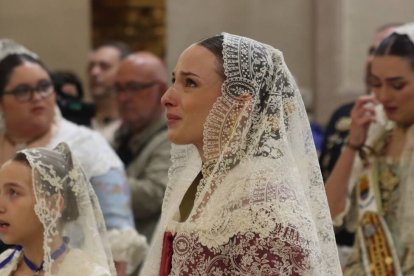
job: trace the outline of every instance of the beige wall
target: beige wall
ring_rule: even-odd
[[[313,90],[313,36],[313,25],[312,0],[224,0],[167,0],[167,35],[167,60],[170,71],[174,66],[180,53],[192,43],[204,38],[224,31],[246,36],[267,43],[283,51],[288,66],[297,79],[300,86],[308,90]]]
[[[38,0],[34,1],[20,0],[0,0],[0,37],[6,37],[11,38],[31,49],[38,54],[50,69],[67,69],[75,71],[84,81],[86,69],[86,59],[90,44],[90,9],[88,0]]]

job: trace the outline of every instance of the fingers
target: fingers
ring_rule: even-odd
[[[356,102],[351,112],[352,121],[353,120],[358,124],[366,125],[368,123],[375,121],[376,117],[375,112],[375,105],[379,103],[378,102],[373,96],[361,96]]]
[[[369,95],[367,96],[362,96],[356,101],[354,106],[351,112],[351,120],[352,118],[351,129],[349,135],[349,140],[352,144],[359,145],[364,145],[366,137],[368,128],[371,123],[376,121],[376,117],[375,106],[378,102],[373,96]]]

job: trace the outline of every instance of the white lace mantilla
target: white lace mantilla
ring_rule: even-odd
[[[79,251],[90,266],[102,267],[107,275],[116,275],[112,255],[106,237],[106,229],[100,205],[91,184],[76,159],[72,154],[67,144],[62,143],[52,150],[44,148],[25,149],[17,153],[24,155],[32,170],[32,181],[35,200],[34,210],[43,226],[43,259],[44,263],[43,268],[45,276],[59,275],[57,271],[61,269],[63,264],[72,268],[77,266],[77,262],[72,263],[66,259],[66,253]],[[54,259],[52,254],[65,243],[65,250],[61,257]]]

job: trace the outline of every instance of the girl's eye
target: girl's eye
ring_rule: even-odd
[[[12,197],[14,197],[18,196],[18,194],[14,189],[10,189],[9,191],[9,195]]]
[[[196,84],[192,79],[188,78],[186,78],[185,81],[185,86],[190,87],[195,87],[196,85]]]
[[[175,83],[175,79],[176,80],[174,76],[171,80],[172,83]]]

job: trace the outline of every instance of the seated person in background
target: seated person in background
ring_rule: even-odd
[[[85,127],[76,125],[62,118],[55,103],[55,95],[51,79],[47,69],[37,56],[20,45],[8,39],[1,39],[0,44],[0,104],[4,126],[0,128],[0,164],[2,164],[13,156],[18,151],[25,148],[42,147],[52,148],[61,142],[66,142],[71,148],[73,154],[80,162],[98,197],[108,231],[108,237],[115,263],[119,272],[125,269],[127,262],[133,268],[143,259],[146,249],[146,238],[138,234],[134,226],[133,216],[130,204],[130,192],[122,163],[105,139],[100,134]]]
[[[19,151],[11,160],[3,164],[0,169],[0,236],[3,242],[16,245],[13,249],[8,249],[0,255],[0,274],[4,276],[19,275],[54,275],[59,276],[68,275],[101,276],[115,275],[115,269],[106,238],[106,231],[101,210],[96,196],[89,182],[77,161],[72,157],[69,147],[63,143],[52,150],[44,148],[36,148]]]
[[[115,91],[122,121],[122,125],[115,134],[114,148],[126,167],[128,181],[132,194],[132,203],[135,222],[138,231],[150,241],[161,212],[161,206],[167,181],[168,169],[171,163],[170,158],[171,147],[166,135],[167,128],[162,106],[160,100],[166,89],[167,76],[165,66],[159,58],[149,52],[138,52],[131,55],[121,62],[115,81]]]
[[[56,100],[61,113],[64,118],[79,125],[84,125],[89,126],[91,118],[95,115],[95,108],[93,104],[83,102],[83,98],[84,94],[82,84],[79,78],[73,73],[65,71],[55,71],[51,73],[51,76],[56,94]]]
[[[114,92],[113,87],[118,68],[122,60],[132,52],[125,43],[118,41],[111,41],[101,44],[92,51],[89,56],[89,63],[88,72],[91,95],[97,111],[91,121],[91,127],[95,130],[99,132],[111,143],[113,142],[113,137],[114,133],[119,127],[121,123],[121,119],[119,117],[118,106],[116,100],[116,96]]]

